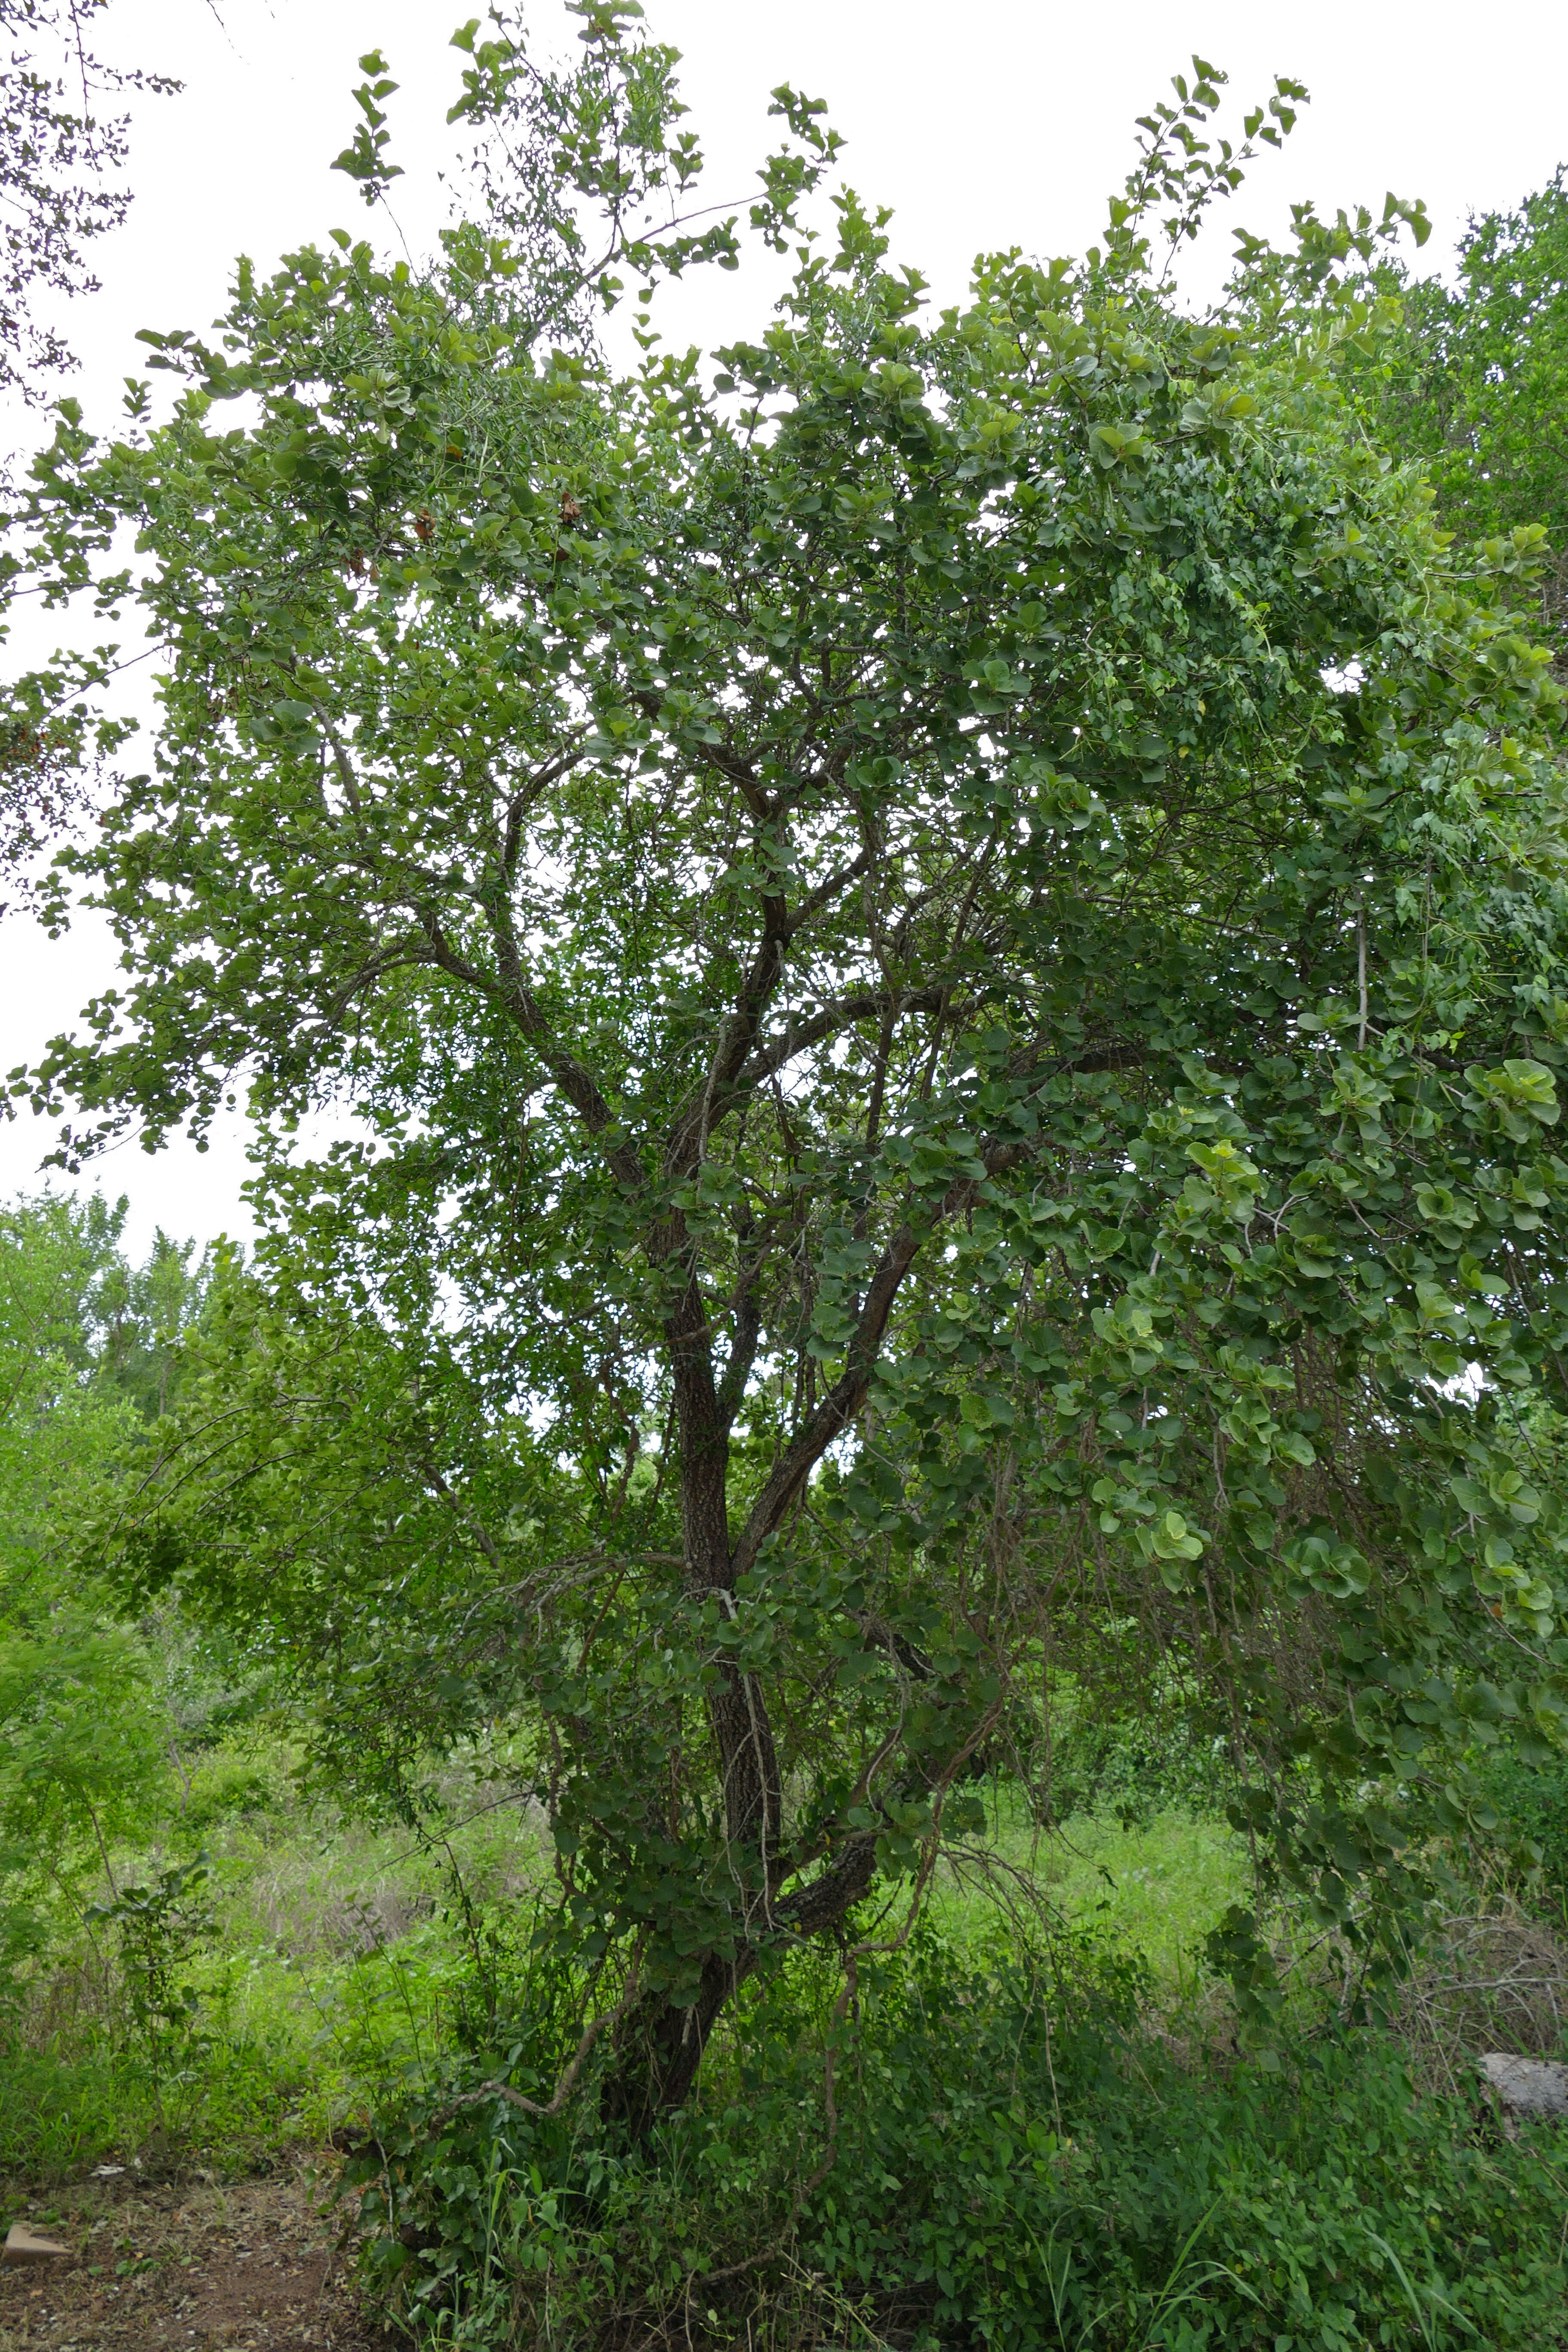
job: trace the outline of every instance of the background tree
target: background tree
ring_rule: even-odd
[[[112,1391],[95,1383],[96,1293],[115,1264],[119,1220],[100,1199],[81,1210],[69,1201],[47,1197],[0,1210],[0,1356],[4,1362],[4,1414],[0,1421],[0,1486],[4,1491],[4,1608],[12,1623],[43,1624],[59,1594],[50,1523],[58,1516],[59,1494],[81,1462],[108,1454],[125,1415]]]
[[[0,391],[36,406],[55,396],[59,373],[76,365],[51,305],[98,290],[87,251],[95,240],[124,221],[132,196],[120,179],[128,160],[129,117],[100,110],[130,91],[172,93],[180,86],[166,76],[104,64],[89,46],[94,22],[108,0],[0,0]],[[30,897],[26,869],[87,804],[82,711],[76,698],[85,682],[101,683],[100,663],[65,656],[53,672],[37,674],[12,697],[0,724],[0,875],[21,900]],[[10,481],[8,459],[0,462],[0,484]]]
[[[1542,527],[1552,560],[1538,588],[1561,668],[1568,653],[1563,634],[1568,624],[1568,192],[1562,169],[1546,186],[1526,197],[1517,210],[1472,219],[1459,247],[1457,283],[1430,278],[1402,287],[1402,332],[1382,357],[1376,407],[1381,429],[1395,448],[1424,462],[1444,525],[1471,539],[1495,537],[1531,524]]]
[[[396,1794],[406,1760],[509,1707],[531,1731],[560,1875],[552,1927],[595,2011],[558,2102],[612,2021],[608,2105],[637,2126],[682,2099],[734,1987],[847,1923],[973,1822],[965,1779],[1025,1695],[1047,1758],[1050,1675],[1161,1671],[1231,1743],[1260,1877],[1373,1946],[1419,1891],[1425,1836],[1464,1817],[1460,1752],[1505,1715],[1555,1742],[1566,1703],[1556,1507],[1517,1466],[1514,1416],[1558,1380],[1563,1162],[1552,1149],[1564,1023],[1554,688],[1500,590],[1533,542],[1459,563],[1339,387],[1368,314],[1298,236],[1289,334],[1261,262],[1219,320],[1192,320],[1163,288],[1159,240],[1184,237],[1243,159],[1204,138],[1220,92],[1202,64],[1158,113],[1105,241],[1081,268],[991,259],[963,309],[924,319],[919,275],[889,267],[885,224],[842,190],[831,247],[800,232],[790,207],[831,156],[814,107],[779,94],[796,142],[769,166],[758,225],[799,258],[776,322],[706,379],[694,354],[620,374],[542,330],[536,269],[481,214],[424,276],[340,237],[237,288],[219,337],[148,336],[184,385],[171,422],[100,442],[69,413],[35,470],[29,521],[40,582],[118,609],[132,583],[105,567],[128,524],[144,557],[134,594],[167,664],[155,758],[64,866],[116,925],[129,977],[30,1082],[73,1164],[127,1123],[202,1129],[239,1082],[269,1138],[270,1297],[237,1286],[159,1469],[106,1536],[132,1587],[267,1627],[318,1687],[321,1757]],[[302,1111],[352,1107],[356,1132],[310,1161],[292,1143]],[[586,12],[621,92],[646,87],[626,27]],[[1255,1921],[1238,1913],[1221,1943],[1242,1984],[1268,1991]],[[547,166],[581,195],[599,169],[562,145]],[[1284,84],[1247,136],[1279,128],[1300,92]]]
[[[48,397],[47,376],[75,363],[56,321],[35,315],[38,297],[73,298],[97,289],[86,247],[124,221],[132,195],[120,181],[128,159],[128,117],[102,111],[128,91],[172,92],[180,86],[163,75],[106,64],[91,52],[92,21],[102,14],[108,0],[0,0],[0,189],[5,200],[0,233],[0,388],[35,403]]]
[[[110,1842],[127,1829],[162,1769],[169,1726],[145,1643],[118,1622],[102,1592],[71,1559],[71,1528],[96,1510],[137,1430],[136,1402],[174,1386],[192,1317],[173,1307],[168,1263],[183,1268],[191,1253],[162,1247],[143,1270],[128,1267],[118,1246],[126,1204],[112,1210],[99,1197],[84,1204],[48,1195],[0,1209],[0,1967],[6,1970],[38,1949],[61,1903],[79,1906],[84,1880],[102,1890]],[[0,1974],[0,2005],[8,1996],[8,1979]]]

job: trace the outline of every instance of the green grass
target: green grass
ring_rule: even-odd
[[[213,1917],[179,1971],[199,2002],[189,2034],[154,2066],[129,2016],[111,1929],[85,1915],[106,1892],[100,1871],[58,1895],[47,1952],[15,1986],[9,2013],[0,2011],[0,2168],[58,2176],[105,2157],[166,2143],[194,2144],[216,2162],[241,2163],[268,2145],[321,2139],[449,2043],[454,2013],[471,1979],[468,1932],[473,1918],[512,1913],[537,1884],[546,1860],[537,1829],[469,1784],[447,1791],[460,1822],[437,1844],[396,1825],[377,1829],[308,1812],[297,1791],[287,1750],[262,1757],[219,1748],[189,1763],[152,1843],[110,1853],[116,1885],[144,1884],[163,1866],[205,1853],[213,1873],[203,1893]],[[472,1912],[453,1899],[458,1873]]]
[[[1051,1840],[1042,1873],[1053,1895],[1075,1923],[1093,1916],[1142,1950],[1159,1978],[1179,1979],[1190,1976],[1194,1952],[1230,1904],[1242,1898],[1248,1886],[1248,1867],[1244,1843],[1224,1822],[1170,1811],[1157,1816],[1148,1826],[1126,1831],[1113,1819],[1077,1816]]]
[[[0,2028],[0,2167],[47,2176],[163,2142],[197,2146],[213,2163],[242,2163],[266,2146],[323,2139],[347,2119],[359,2120],[453,2048],[461,2014],[474,2003],[474,1932],[514,1932],[548,1869],[548,1843],[537,1818],[495,1803],[482,1771],[455,1775],[442,1793],[454,1825],[441,1842],[311,1813],[300,1797],[291,1753],[216,1747],[187,1763],[148,1847],[111,1854],[118,1884],[144,1882],[162,1866],[205,1853],[212,1921],[183,1969],[200,2003],[189,2044],[164,2054],[159,2081],[130,2027],[105,1929],[83,1922],[79,1906],[104,1891],[84,1879],[75,1913],[61,1900],[52,1947]],[[966,1863],[942,1864],[931,1895],[934,1923],[961,1945],[982,1943],[995,1924],[994,1887],[1069,1924],[1097,1925],[1142,1952],[1159,1983],[1176,1992],[1194,1985],[1201,1939],[1245,1885],[1239,1841],[1219,1822],[1171,1810],[1128,1832],[1110,1815],[1078,1815],[1060,1832],[1040,1832],[1018,1798],[993,1790],[988,1832]],[[1005,1867],[991,1883],[973,1864],[980,1853]]]
[[[1024,1805],[1004,1793],[992,1806],[990,1832],[981,1850],[1005,1866],[996,1883],[1001,1892],[1026,1901],[1029,1888],[1068,1925],[1098,1924],[1141,1951],[1162,1986],[1191,1989],[1203,1940],[1231,1904],[1244,1897],[1249,1882],[1245,1843],[1220,1820],[1170,1808],[1130,1830],[1110,1812],[1076,1814],[1059,1830],[1045,1832],[1029,1821]],[[991,1908],[978,1860],[942,1864],[933,1897],[935,1916],[950,1937],[983,1932]]]

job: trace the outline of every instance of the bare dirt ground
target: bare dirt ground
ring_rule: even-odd
[[[145,2181],[133,2171],[30,2195],[15,2189],[5,2199],[5,2226],[16,2218],[70,2249],[70,2258],[46,2265],[0,2266],[0,2352],[184,2352],[229,2346],[255,2352],[391,2352],[395,2341],[359,2311],[342,2237],[346,2209],[326,2207],[332,2158],[312,2159],[302,2158],[265,2178],[224,2184],[199,2177],[165,2183]]]

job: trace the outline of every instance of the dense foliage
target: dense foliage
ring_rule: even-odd
[[[1458,274],[1452,286],[1436,278],[1403,287],[1399,336],[1384,363],[1379,424],[1397,449],[1423,460],[1444,523],[1468,539],[1507,533],[1522,523],[1543,528],[1552,560],[1543,583],[1547,623],[1560,652],[1568,614],[1568,435],[1563,394],[1568,376],[1568,191],[1562,171],[1512,212],[1472,220],[1459,247]]]
[[[318,1683],[324,1752],[397,1795],[404,1758],[504,1716],[525,1726],[562,1874],[551,1932],[600,1979],[621,2062],[607,2100],[641,2126],[688,2095],[709,2030],[742,1982],[842,1924],[880,1877],[928,1872],[973,1817],[966,1778],[1028,1702],[1030,1769],[1048,1778],[1052,1678],[1176,1676],[1196,1729],[1228,1740],[1262,1878],[1374,1948],[1423,1890],[1422,1840],[1466,1818],[1462,1753],[1507,1721],[1547,1754],[1567,1708],[1557,1499],[1531,1478],[1529,1427],[1559,1384],[1562,984],[1558,695],[1518,609],[1537,539],[1447,546],[1417,478],[1381,457],[1335,374],[1377,321],[1331,269],[1253,249],[1225,318],[1194,321],[1161,289],[1155,217],[1179,239],[1230,181],[1200,139],[1219,95],[1204,75],[1155,116],[1105,243],[1080,267],[988,261],[967,307],[930,320],[879,223],[844,194],[831,250],[800,236],[793,207],[833,154],[812,106],[780,94],[795,144],[769,168],[759,226],[801,257],[776,324],[707,377],[691,355],[618,375],[577,341],[572,300],[481,212],[423,276],[342,238],[262,283],[243,268],[219,338],[148,337],[181,388],[167,423],[136,388],[127,437],[100,441],[67,408],[24,517],[39,586],[142,610],[166,664],[155,757],[59,871],[110,913],[130,975],[30,1083],[76,1160],[126,1125],[203,1127],[239,1081],[271,1137],[272,1302],[239,1292],[156,1480],[107,1533],[135,1590],[249,1623]],[[671,180],[674,100],[614,10],[584,20],[594,108],[552,83],[546,154],[564,188],[599,190],[622,122],[647,191]],[[509,50],[472,104],[534,152],[537,87]],[[1223,1948],[1248,1999],[1268,1999],[1256,1920],[1237,1913]],[[300,1114],[335,1102],[353,1129],[314,1160],[291,1148]],[[692,255],[612,230],[649,275]]]
[[[732,2038],[700,2105],[663,2124],[652,2149],[620,2154],[495,2102],[455,2103],[463,2073],[403,2107],[350,2167],[383,2226],[374,2263],[399,2315],[500,2342],[644,2342],[695,2323],[715,2342],[859,2341],[933,2347],[978,2341],[1025,2352],[1091,2345],[1342,2352],[1365,2344],[1542,2346],[1561,2340],[1560,2177],[1546,2147],[1509,2146],[1469,2093],[1415,2101],[1397,2052],[1373,2035],[1333,2029],[1289,2035],[1262,2065],[1242,2062],[1197,2073],[1137,2025],[1146,1985],[1134,1960],[1092,1935],[1058,1936],[1047,1949],[965,1943],[922,1927],[906,1952],[864,1964],[853,2027],[834,2008],[834,1970],[821,1964],[739,2005]],[[535,1974],[511,2032],[525,2039],[524,2067],[549,2075],[550,1986]],[[826,2111],[819,2049],[837,2047],[837,2100]],[[825,2142],[838,2151],[830,2174],[812,2160]]]
[[[132,1269],[117,1245],[125,1211],[46,1197],[0,1210],[0,2014],[15,1991],[10,1971],[41,1948],[106,1866],[107,1843],[139,1822],[151,1783],[163,1772],[170,1726],[146,1650],[72,1557],[70,1529],[113,1486],[126,1455],[134,1456],[148,1410],[173,1400],[189,1332],[199,1313],[207,1272],[161,1234],[146,1266]]]

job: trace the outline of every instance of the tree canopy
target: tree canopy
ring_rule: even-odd
[[[1162,265],[1301,96],[1282,83],[1234,151],[1213,139],[1220,78],[1200,61],[1155,113],[1105,238],[1081,263],[986,257],[965,303],[931,317],[880,215],[841,188],[830,241],[802,226],[837,144],[795,92],[752,225],[797,263],[773,322],[720,353],[605,360],[583,307],[740,246],[625,226],[606,159],[636,150],[642,202],[695,184],[672,84],[622,10],[589,8],[578,79],[528,77],[520,36],[475,68],[474,106],[562,193],[533,251],[488,181],[428,269],[386,264],[344,232],[263,279],[244,264],[216,335],[148,334],[178,394],[166,422],[140,386],[119,439],[65,407],[21,520],[42,585],[143,616],[161,663],[154,755],[56,872],[110,915],[127,977],[17,1089],[57,1116],[70,1165],[136,1121],[151,1143],[246,1093],[266,1137],[264,1280],[231,1284],[156,1469],[103,1536],[130,1585],[261,1627],[314,1691],[321,1767],[405,1795],[408,1759],[505,1712],[528,1729],[560,1878],[551,1929],[586,1969],[615,2052],[605,2097],[635,2123],[681,2099],[734,1986],[849,1921],[973,1825],[973,1775],[1009,1752],[1049,1810],[1051,1726],[1066,1690],[1158,1685],[1232,1747],[1260,1877],[1373,1948],[1421,1889],[1427,1831],[1466,1819],[1461,1753],[1507,1719],[1546,1752],[1568,1715],[1560,1507],[1530,1466],[1563,1340],[1558,1077],[1565,1045],[1559,693],[1521,614],[1541,535],[1449,543],[1418,469],[1390,462],[1346,387],[1380,316],[1313,242],[1249,259],[1218,313],[1190,316]],[[1215,1951],[1265,2000],[1257,1919],[1237,1913]],[[308,1157],[298,1122],[328,1106],[345,1129]],[[603,194],[606,261],[580,224]]]
[[[1568,191],[1562,170],[1513,211],[1472,219],[1460,244],[1456,284],[1432,278],[1402,288],[1402,327],[1382,366],[1381,425],[1397,449],[1424,459],[1444,523],[1468,538],[1485,538],[1530,523],[1543,528],[1553,560],[1543,580],[1545,615],[1562,666],[1568,612]]]
[[[129,154],[126,118],[104,116],[102,103],[131,91],[173,92],[179,86],[164,75],[105,64],[89,48],[94,19],[102,14],[108,0],[0,0],[0,187],[5,201],[0,233],[0,387],[30,401],[42,400],[49,373],[74,363],[58,324],[36,314],[39,296],[71,297],[97,289],[86,248],[124,221],[131,201],[130,190],[115,184]]]
[[[51,308],[60,300],[98,290],[89,257],[94,240],[124,223],[132,197],[117,182],[128,158],[128,118],[102,113],[103,103],[134,90],[169,94],[180,86],[164,75],[107,65],[92,53],[89,37],[108,0],[0,0],[0,391],[36,407],[53,395],[60,373],[77,364]],[[90,794],[82,769],[83,715],[68,699],[75,682],[101,678],[101,665],[77,657],[12,696],[0,743],[0,873],[24,903],[30,898],[28,868],[47,850],[51,838],[82,814]],[[96,748],[110,750],[120,732],[112,727]],[[9,482],[9,457],[0,464],[0,481]]]

